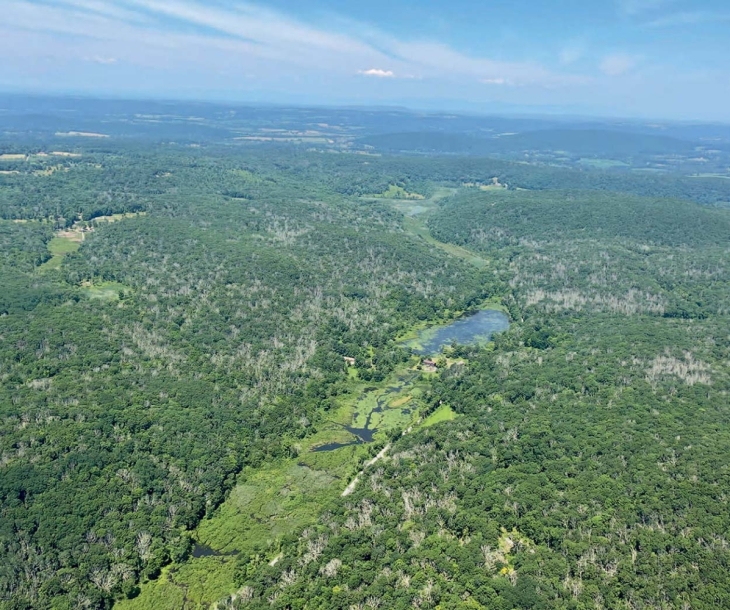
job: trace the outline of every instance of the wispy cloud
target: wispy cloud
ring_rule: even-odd
[[[111,57],[102,57],[96,56],[88,58],[88,61],[99,64],[104,65],[111,65],[117,63],[117,58]]]
[[[663,28],[687,26],[708,23],[714,23],[730,21],[730,13],[722,13],[710,11],[689,11],[670,14],[654,20],[648,23],[649,27],[658,28]]]
[[[3,25],[7,31],[25,31],[44,36],[45,53],[65,60],[112,57],[131,65],[140,64],[152,68],[168,68],[172,66],[189,69],[226,66],[229,71],[269,73],[271,79],[282,71],[301,76],[313,66],[325,66],[329,78],[348,78],[355,74],[380,78],[443,79],[471,82],[509,80],[513,82],[551,87],[575,81],[576,77],[554,72],[537,63],[500,61],[485,56],[470,56],[440,42],[427,40],[408,41],[384,33],[367,24],[359,35],[355,27],[348,33],[312,25],[283,13],[248,2],[237,2],[226,5],[205,3],[198,0],[3,0]],[[5,46],[0,31],[0,54]]]
[[[381,78],[395,78],[395,73],[390,70],[386,70],[375,68],[370,69],[357,71],[359,72],[357,73],[366,76]]]
[[[600,70],[607,76],[619,76],[626,73],[636,66],[638,59],[637,57],[622,53],[617,53],[604,57],[599,66]]]

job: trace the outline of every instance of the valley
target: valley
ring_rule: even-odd
[[[40,123],[22,108],[0,114],[0,594],[1,610],[104,610],[356,608],[431,609],[721,608],[730,605],[728,544],[730,343],[728,326],[730,203],[721,126],[671,126],[668,137],[645,137],[643,125],[603,123],[564,131],[551,122],[348,109],[248,109],[121,102],[112,116],[104,104],[67,99],[68,112],[46,111]],[[711,161],[698,161],[695,138],[709,131],[720,139]]]

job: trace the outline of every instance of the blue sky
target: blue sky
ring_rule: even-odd
[[[175,97],[308,104],[375,104],[476,111],[555,112],[582,114],[730,121],[730,4],[725,0],[371,0],[271,0],[263,2],[176,0],[0,0],[0,89],[8,91],[61,92],[141,97]]]

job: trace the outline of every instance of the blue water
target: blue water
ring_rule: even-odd
[[[360,444],[363,442],[358,439],[350,442],[344,443],[330,443],[318,446],[311,449],[312,452],[326,452],[333,451],[340,448]]]
[[[491,340],[493,333],[506,331],[509,327],[508,317],[503,312],[495,310],[483,310],[469,316],[461,318],[446,326],[433,329],[427,329],[420,332],[417,339],[410,344],[419,355],[432,355],[438,353],[445,347],[455,341],[460,344],[484,344]]]

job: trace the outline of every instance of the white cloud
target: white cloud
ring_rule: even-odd
[[[619,53],[604,57],[599,66],[600,70],[605,74],[609,76],[620,76],[631,70],[638,63],[638,58],[627,54]]]
[[[501,85],[510,84],[508,83],[510,82],[503,78],[491,78],[487,79],[483,79],[479,82],[481,82],[484,84],[495,85]]]
[[[88,61],[104,65],[111,65],[117,63],[117,58],[113,57],[102,57],[96,56],[94,57],[88,58]]]
[[[200,0],[58,0],[43,4],[26,0],[0,0],[3,5],[3,26],[22,35],[43,37],[43,44],[25,45],[26,52],[36,55],[50,66],[53,61],[87,61],[91,58],[114,58],[121,64],[167,71],[226,71],[231,74],[257,73],[272,81],[282,82],[283,75],[300,78],[307,74],[329,79],[346,78],[355,73],[378,78],[437,79],[463,84],[491,81],[495,84],[520,84],[553,87],[573,84],[580,81],[579,77],[554,72],[537,63],[498,61],[487,57],[469,56],[439,42],[426,40],[410,41],[397,38],[368,26],[343,28],[315,26],[285,14],[247,2],[205,3]],[[9,42],[0,38],[0,55],[11,51]]]
[[[385,70],[376,68],[372,68],[367,70],[359,70],[358,73],[362,75],[380,78],[395,78],[395,73],[391,70]]]

